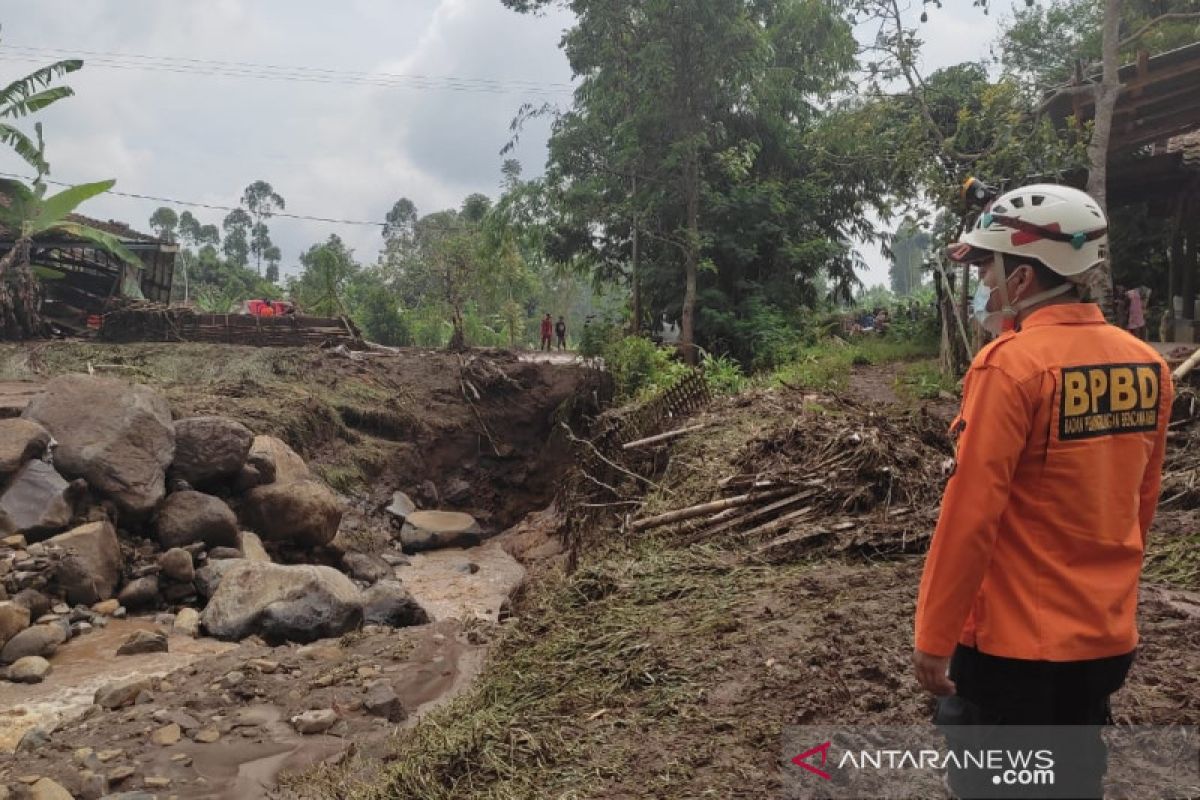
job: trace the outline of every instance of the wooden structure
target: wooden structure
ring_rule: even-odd
[[[187,307],[169,307],[146,303],[131,303],[105,313],[99,335],[102,340],[117,342],[152,341],[171,342],[201,342],[278,347],[325,346],[343,344],[353,347],[362,345],[361,333],[347,317],[325,318],[291,314],[274,317],[264,317],[246,314],[216,314],[198,313]]]
[[[101,314],[112,299],[127,297],[169,304],[174,278],[174,262],[180,246],[137,231],[118,221],[104,222],[72,213],[67,220],[107,232],[114,236],[142,262],[140,268],[125,263],[86,240],[55,232],[35,237],[30,252],[30,260],[47,293],[41,313],[48,320],[68,331],[86,330],[88,317]],[[13,232],[0,227],[0,256],[15,246]]]
[[[607,453],[621,451],[624,445],[660,433],[667,422],[678,420],[706,406],[711,400],[711,393],[702,371],[694,370],[686,374],[671,387],[650,400],[631,409],[606,415],[598,422],[602,432],[596,439]]]
[[[1174,330],[1169,332],[1174,341],[1195,341],[1197,337],[1196,279],[1200,266],[1200,41],[1153,57],[1142,50],[1134,63],[1123,66],[1118,73],[1122,88],[1115,107],[1109,149],[1107,198],[1110,214],[1124,207],[1145,204],[1152,217],[1169,221],[1171,241],[1167,282],[1173,310]],[[1079,91],[1084,82],[1077,80],[1075,84],[1056,89],[1043,104],[1047,113],[1060,124],[1072,116],[1082,122],[1094,117],[1094,99],[1090,93]]]

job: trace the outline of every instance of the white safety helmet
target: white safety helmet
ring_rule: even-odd
[[[947,250],[950,259],[962,263],[976,263],[998,253],[1035,258],[1059,275],[1077,280],[1088,270],[1104,262],[1107,257],[1107,221],[1103,211],[1094,199],[1082,191],[1069,187],[1051,184],[1034,184],[1009,191],[1001,195],[979,215],[972,228]]]

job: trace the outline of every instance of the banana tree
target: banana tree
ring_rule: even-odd
[[[60,61],[37,70],[24,77],[10,83],[0,90],[0,143],[10,146],[18,156],[36,170],[38,179],[49,173],[49,165],[45,159],[41,122],[35,124],[35,138],[30,136],[5,120],[24,118],[58,101],[74,94],[71,88],[63,86],[49,86],[54,80],[83,67],[82,60],[72,59]]]
[[[40,285],[32,271],[31,253],[36,237],[57,234],[84,241],[132,265],[140,267],[142,263],[116,237],[68,218],[83,202],[108,190],[116,183],[112,180],[77,185],[47,197],[45,183],[35,182],[32,188],[12,179],[0,179],[0,225],[8,230],[12,239],[11,249],[0,259],[0,339],[11,338],[23,339],[42,335],[45,326],[40,316],[42,293]]]

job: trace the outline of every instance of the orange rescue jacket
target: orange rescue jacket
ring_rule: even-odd
[[[932,655],[948,656],[959,642],[991,655],[1028,660],[1069,661],[1101,658],[1131,652],[1138,644],[1134,612],[1146,538],[1157,502],[1174,386],[1165,362],[1153,348],[1106,322],[1095,304],[1059,304],[1033,311],[1018,331],[1003,334],[977,354],[964,383],[962,407],[950,430],[957,439],[957,468],[948,483],[921,581],[916,617],[916,648]]]

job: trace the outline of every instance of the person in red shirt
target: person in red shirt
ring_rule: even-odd
[[[553,327],[553,323],[551,315],[547,312],[542,320],[540,329],[541,339],[540,350],[549,351],[551,350]]]
[[[1056,796],[1102,797],[1105,752],[1099,729],[1109,718],[1109,696],[1124,683],[1137,643],[1135,612],[1144,547],[1158,498],[1173,389],[1167,365],[1154,349],[1107,322],[1096,305],[1079,301],[1077,284],[1106,257],[1107,225],[1102,209],[1086,194],[1066,187],[1038,184],[1002,194],[950,251],[951,259],[980,266],[975,315],[997,338],[977,354],[964,380],[962,409],[950,428],[956,439],[956,468],[948,482],[921,581],[917,604],[913,661],[919,684],[939,697],[937,721],[962,746],[985,744],[962,731],[994,732],[1008,726],[1082,726],[1065,742],[1054,742]],[[995,792],[991,773],[949,770],[951,786],[960,798]]]

